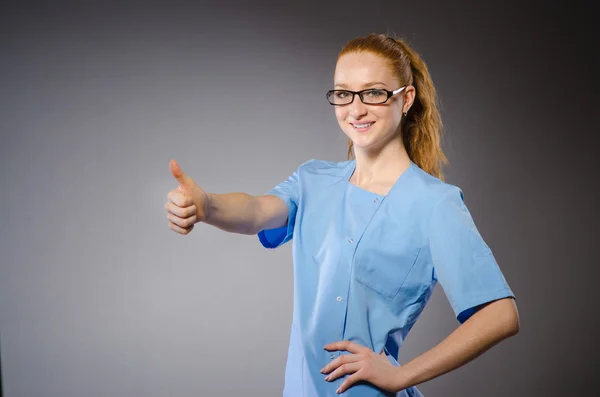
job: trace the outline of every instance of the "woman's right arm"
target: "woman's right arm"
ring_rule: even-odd
[[[173,159],[170,164],[171,172],[181,185],[168,193],[168,201],[165,206],[170,228],[176,232],[185,235],[192,231],[195,223],[202,222],[207,223],[229,232],[244,234],[255,234],[263,230],[281,227],[287,225],[288,211],[286,204],[280,199],[274,195],[254,196],[244,193],[215,194],[207,193],[182,171]]]
[[[266,229],[271,229],[285,226],[287,224],[288,212],[287,206],[281,199],[273,195],[255,196],[244,193],[214,194],[208,193],[208,198],[207,213],[204,222],[229,232],[252,235]]]

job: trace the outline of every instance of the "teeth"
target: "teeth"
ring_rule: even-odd
[[[357,128],[365,128],[370,126],[374,123],[370,123],[368,124],[355,124],[353,125]]]

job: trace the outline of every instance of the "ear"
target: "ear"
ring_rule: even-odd
[[[416,94],[416,88],[412,85],[410,85],[404,90],[403,95],[403,104],[402,113],[405,113],[409,111],[409,110],[412,106],[414,102]]]

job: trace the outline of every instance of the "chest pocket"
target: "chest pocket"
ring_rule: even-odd
[[[402,228],[384,227],[373,231],[367,231],[362,239],[355,257],[354,279],[359,283],[368,288],[389,299],[394,299],[403,286],[407,276],[417,261],[421,249],[418,245],[412,242],[407,231]]]

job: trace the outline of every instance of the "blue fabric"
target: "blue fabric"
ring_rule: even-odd
[[[289,211],[287,227],[259,232],[258,238],[266,248],[275,248],[292,239],[294,268],[294,306],[283,396],[288,397],[313,396],[333,396],[344,378],[328,383],[319,370],[333,359],[348,352],[328,352],[322,347],[331,342],[349,340],[368,347],[378,353],[385,350],[391,363],[398,365],[397,352],[439,282],[448,298],[459,322],[465,322],[479,305],[502,298],[514,296],[500,270],[490,249],[481,237],[465,204],[461,190],[426,173],[414,163],[401,175],[386,196],[378,195],[348,183],[356,165],[354,160],[336,163],[317,160],[312,160],[303,164],[286,180],[267,193],[282,198]],[[415,386],[396,394],[385,392],[363,381],[342,394],[349,397],[404,396],[421,396]]]

